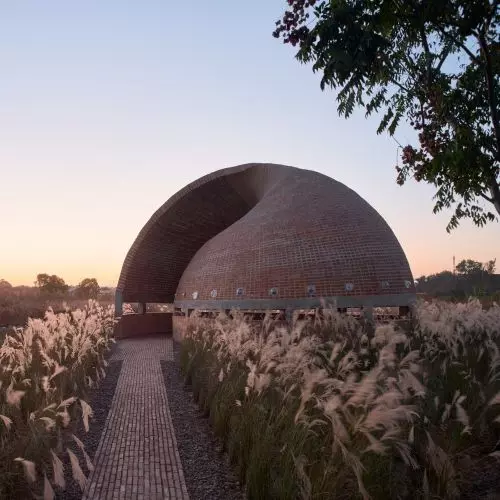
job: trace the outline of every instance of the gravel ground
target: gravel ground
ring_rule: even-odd
[[[120,373],[123,361],[116,361],[109,364],[106,371],[106,377],[96,389],[91,394],[89,404],[93,410],[94,416],[89,425],[89,432],[85,432],[83,425],[82,418],[78,419],[75,435],[84,443],[86,452],[89,456],[93,460],[98,447],[101,435],[113,398]],[[63,462],[65,470],[66,490],[57,492],[56,497],[59,500],[80,500],[82,495],[82,491],[72,476],[69,457],[67,453],[63,453],[59,456]],[[80,463],[85,474],[88,476],[88,471],[85,465],[85,461],[79,451],[75,443],[71,441],[70,448],[80,459]]]
[[[208,419],[201,416],[197,406],[193,401],[191,392],[184,385],[179,363],[179,346],[174,343],[174,361],[161,361],[162,370],[167,390],[169,406],[186,483],[191,500],[240,500],[244,499],[237,479],[233,472],[226,455],[219,451],[220,443],[212,431]]]
[[[500,468],[497,460],[491,457],[487,459],[483,460],[481,465],[471,463],[464,474],[464,484],[462,484],[462,491],[461,500],[498,500],[500,497]]]

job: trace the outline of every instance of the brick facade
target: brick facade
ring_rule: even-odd
[[[161,333],[172,334],[172,313],[148,313],[146,314],[131,314],[123,315],[117,324],[114,333],[116,338],[126,338],[134,336],[141,336],[150,334]]]
[[[362,198],[346,186],[317,172],[274,164],[248,164],[215,172],[199,179],[178,192],[155,213],[139,234],[124,262],[118,286],[124,301],[173,302],[199,301],[217,306],[223,301],[276,300],[281,302],[311,297],[357,297],[361,302],[366,297],[390,298],[391,305],[399,296],[407,298],[415,293],[412,276],[405,254],[393,232],[381,216]]]

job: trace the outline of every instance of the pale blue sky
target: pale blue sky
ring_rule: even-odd
[[[271,37],[274,23],[286,6],[285,0],[221,1],[217,2],[125,1],[0,1],[0,209],[1,213],[0,276],[16,284],[31,284],[39,271],[62,276],[69,284],[91,275],[107,286],[116,284],[125,254],[141,227],[158,207],[185,184],[213,170],[248,162],[275,162],[316,170],[347,184],[373,205],[391,225],[407,254],[415,276],[452,267],[452,255],[484,261],[500,255],[500,228],[498,222],[480,230],[466,222],[449,236],[444,229],[450,214],[432,215],[432,188],[415,182],[399,188],[395,181],[396,144],[389,136],[375,136],[376,120],[365,120],[361,112],[349,120],[337,117],[334,93],[320,91],[318,76],[294,59],[292,49]],[[400,143],[412,137],[407,127],[396,134]]]

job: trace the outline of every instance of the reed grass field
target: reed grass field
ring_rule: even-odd
[[[498,486],[498,459],[500,455],[500,307],[495,304],[485,310],[477,299],[466,303],[418,302],[412,320],[405,324],[386,323],[370,328],[357,320],[329,310],[309,321],[296,321],[290,326],[278,325],[268,318],[258,325],[235,312],[231,317],[221,315],[215,320],[196,317],[191,320],[182,348],[183,373],[196,399],[222,440],[249,498],[303,499],[400,498],[477,498],[492,481]]]
[[[81,418],[87,430],[92,416],[92,409],[86,400],[89,390],[96,386],[105,375],[106,362],[105,357],[111,346],[114,321],[114,311],[112,306],[104,307],[94,300],[89,300],[83,308],[56,313],[51,308],[46,311],[44,318],[29,319],[25,327],[16,327],[4,339],[0,349],[0,498],[30,498],[34,494],[41,496],[46,500],[54,498],[55,490],[63,491],[65,486],[63,464],[60,457],[64,454],[69,455],[73,476],[83,489],[85,480],[75,448],[80,450],[79,454],[86,461],[88,470],[93,469],[82,443],[73,433],[74,422]],[[75,447],[66,446],[71,441]]]

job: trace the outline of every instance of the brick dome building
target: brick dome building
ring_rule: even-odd
[[[365,200],[343,184],[317,172],[273,164],[247,164],[216,171],[193,182],[178,192],[156,211],[140,232],[125,258],[117,289],[117,307],[121,308],[121,302],[172,302],[179,312],[191,309],[300,309],[318,307],[323,299],[340,307],[406,306],[416,299],[413,279],[405,254],[393,232],[384,220]]]

